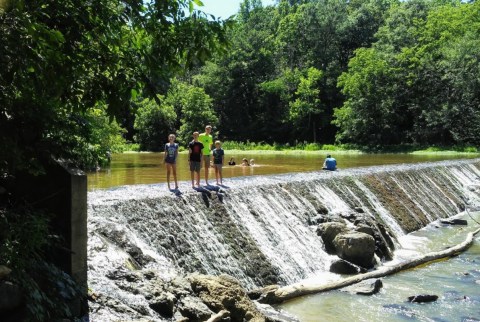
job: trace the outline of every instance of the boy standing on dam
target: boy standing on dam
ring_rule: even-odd
[[[200,184],[200,174],[202,155],[202,150],[204,147],[202,143],[198,141],[199,133],[197,132],[193,132],[193,140],[189,144],[189,165],[191,174],[192,188],[195,188],[194,176],[196,175],[196,186],[198,187]]]
[[[203,144],[203,148],[202,152],[203,156],[203,161],[205,169],[205,183],[207,186],[209,185],[208,180],[210,164],[210,156],[213,144],[213,138],[211,134],[212,126],[208,124],[205,128],[205,132],[199,135],[198,140],[199,142]]]

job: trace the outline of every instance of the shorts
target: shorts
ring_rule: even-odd
[[[214,164],[214,168],[220,170],[222,170],[223,165],[221,164]]]
[[[173,159],[167,159],[169,158],[165,159],[165,163],[174,165],[176,164],[176,160],[175,159],[171,160]]]
[[[196,171],[196,172],[200,171],[201,167],[201,162],[194,161],[190,161],[190,171]]]
[[[209,163],[210,163],[210,155],[203,155],[203,161]]]

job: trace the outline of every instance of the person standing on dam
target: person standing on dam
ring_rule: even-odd
[[[208,182],[210,163],[210,156],[213,144],[213,138],[211,134],[212,126],[208,124],[205,128],[205,132],[199,135],[198,140],[199,142],[203,144],[203,148],[202,152],[203,156],[203,161],[205,169],[205,183],[208,187],[209,183]]]
[[[197,132],[193,132],[193,140],[189,144],[189,165],[191,174],[192,188],[195,188],[195,183],[197,187],[200,185],[200,174],[202,155],[202,151],[204,147],[202,143],[198,141],[199,133]],[[196,183],[194,178],[196,174]]]

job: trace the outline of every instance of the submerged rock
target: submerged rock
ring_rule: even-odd
[[[468,225],[468,224],[467,220],[461,219],[442,219],[439,221],[443,224],[448,225]]]
[[[347,261],[342,259],[341,259],[334,261],[330,266],[330,267],[329,271],[333,273],[351,275],[366,272],[364,268]]]
[[[409,302],[419,303],[432,302],[437,300],[439,296],[435,295],[417,295],[408,297]]]
[[[366,295],[372,295],[378,293],[383,286],[382,280],[378,279],[368,279],[356,284],[343,288],[342,291],[345,291],[353,294]]]

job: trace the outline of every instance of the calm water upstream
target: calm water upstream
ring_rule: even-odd
[[[162,161],[163,153],[126,153],[113,155],[110,167],[88,174],[88,184],[89,190],[135,184],[150,184],[166,182],[166,174],[165,167]],[[237,166],[224,166],[223,173],[224,178],[232,177],[275,174],[293,172],[304,172],[321,170],[325,154],[309,153],[262,153],[251,151],[240,154],[232,154],[226,151],[225,161],[234,156]],[[361,154],[331,153],[337,160],[339,169],[375,165],[382,165],[404,163],[427,162],[461,158],[477,158],[478,154],[453,155],[443,154],[428,154],[423,155],[407,154]],[[179,181],[190,180],[190,173],[188,167],[188,155],[184,152],[179,155],[177,163],[177,173]],[[244,167],[239,165],[242,158],[255,159],[256,166]],[[210,172],[211,183],[215,182],[214,171],[211,167]],[[203,182],[204,172],[202,168],[201,177]]]

